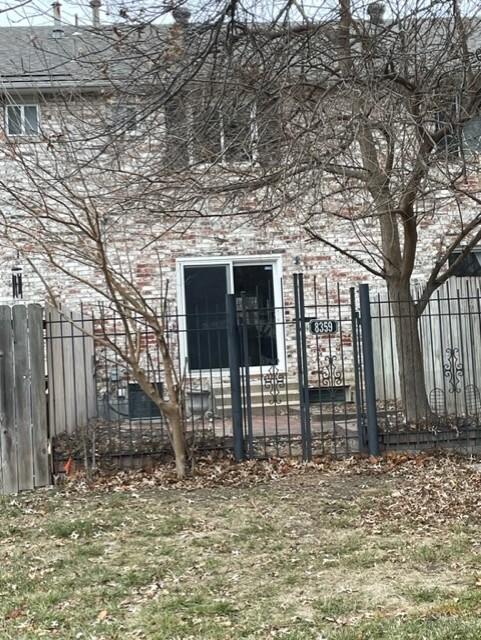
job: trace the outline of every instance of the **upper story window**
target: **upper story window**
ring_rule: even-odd
[[[39,105],[33,104],[11,104],[6,106],[5,110],[6,132],[8,136],[25,136],[38,135],[40,131]]]
[[[225,90],[218,93],[219,88],[214,85],[175,96],[165,104],[166,146],[166,161],[171,167],[182,168],[188,165],[209,164],[224,166],[256,162],[272,162],[279,154],[281,135],[279,120],[279,100],[275,97],[252,92],[234,91]]]
[[[123,103],[118,103],[112,113],[112,118],[111,127],[115,133],[129,133],[133,134],[138,132],[138,113],[137,106],[132,103],[125,104]]]
[[[193,162],[219,162],[223,164],[248,162],[256,159],[257,153],[256,118],[256,104],[246,96],[222,96],[219,100],[209,95],[201,95],[192,107],[191,146],[191,156]]]

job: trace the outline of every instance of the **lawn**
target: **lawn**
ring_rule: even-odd
[[[388,458],[303,465],[282,461],[234,466],[226,462],[204,467],[200,476],[179,486],[168,484],[164,471],[104,478],[91,487],[79,478],[62,487],[0,498],[0,635],[1,639],[55,637],[67,639],[200,639],[279,638],[285,640],[443,639],[478,640],[481,636],[481,474],[472,460],[424,456],[412,457],[395,456]]]

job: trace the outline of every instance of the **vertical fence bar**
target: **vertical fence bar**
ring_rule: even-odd
[[[361,284],[359,288],[360,298],[361,326],[364,369],[365,390],[367,421],[368,443],[369,453],[375,457],[379,454],[377,415],[374,365],[373,352],[372,327],[369,294],[369,285],[365,284]]]
[[[309,392],[308,367],[307,353],[306,328],[304,290],[304,285],[303,274],[300,274],[299,303],[300,301],[300,321],[301,337],[303,368],[303,382],[304,404],[306,408],[305,421],[305,433],[306,437],[305,456],[305,460],[311,460],[312,456],[312,440],[310,415]]]
[[[241,387],[240,363],[238,337],[236,303],[235,294],[226,294],[227,329],[228,349],[230,377],[232,416],[234,448],[234,453],[235,459],[239,461],[245,459],[243,435],[242,410]]]
[[[308,373],[307,366],[307,359],[304,298],[303,277],[303,273],[294,273],[296,337],[300,407],[302,444],[303,460],[310,460],[312,456],[312,444],[309,405]]]
[[[301,431],[302,449],[304,455],[305,431],[305,415],[306,411],[303,387],[303,368],[301,344],[300,322],[299,301],[299,278],[300,274],[294,272],[294,285],[295,307],[295,328],[296,346],[297,362],[298,384],[298,389],[300,409],[300,423]]]
[[[253,420],[252,407],[252,396],[251,391],[250,368],[249,358],[250,358],[249,348],[248,323],[246,296],[243,291],[241,295],[242,311],[242,344],[244,376],[245,376],[245,394],[248,444],[248,454],[250,460],[254,458]]]
[[[365,426],[363,416],[362,396],[361,392],[360,371],[360,362],[358,346],[358,332],[357,328],[358,322],[358,314],[356,308],[355,290],[352,286],[350,289],[351,314],[352,330],[352,342],[354,365],[355,394],[356,410],[356,416],[358,432],[358,444],[360,453],[365,453],[366,449],[366,441]]]

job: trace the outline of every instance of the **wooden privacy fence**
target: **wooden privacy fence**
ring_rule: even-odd
[[[41,306],[33,305],[0,306],[0,494],[9,494],[50,484],[50,478],[48,460],[48,440],[45,395],[45,365],[43,339],[43,312]]]
[[[97,415],[95,372],[95,354],[93,334],[93,322],[81,314],[65,311],[60,311],[48,306],[45,308],[48,379],[48,400],[50,435],[55,436],[64,433],[68,434],[87,426],[89,420]]]

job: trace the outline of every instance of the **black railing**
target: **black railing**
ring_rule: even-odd
[[[182,392],[183,425],[190,454],[232,450],[237,459],[276,456],[301,456],[307,460],[319,455],[345,456],[358,452],[375,455],[386,449],[448,446],[473,452],[480,445],[481,383],[481,309],[478,287],[467,279],[438,291],[418,318],[416,306],[378,294],[370,294],[367,284],[349,291],[313,280],[307,287],[301,274],[295,276],[292,289],[283,295],[292,302],[276,306],[256,306],[253,297],[226,295],[226,307],[184,317],[176,313],[164,318],[165,334]],[[98,314],[84,310],[72,319],[63,316],[47,317],[50,429],[59,466],[65,458],[89,456],[115,464],[144,464],[173,458],[167,422],[158,405],[145,394],[138,378],[120,355],[133,335],[127,336],[121,318],[103,308]],[[140,355],[139,366],[163,399],[168,395],[160,346],[155,331],[140,318],[132,324]]]

